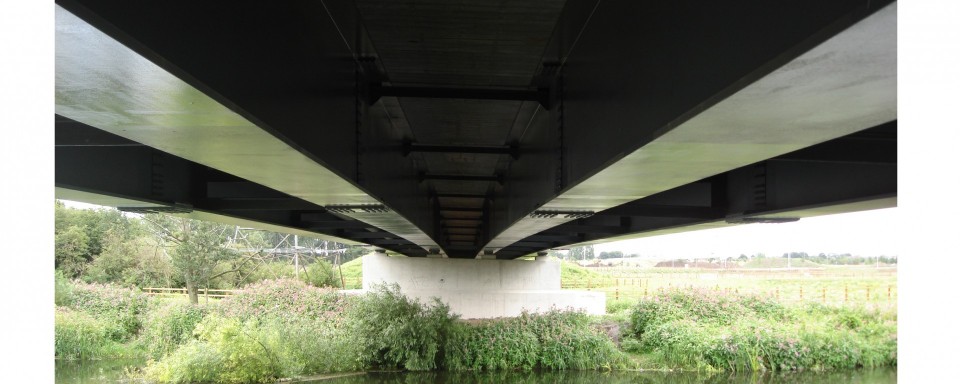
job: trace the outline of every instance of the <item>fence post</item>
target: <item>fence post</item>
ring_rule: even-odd
[[[849,287],[845,286],[844,291],[844,304],[846,304],[848,300],[848,288]]]
[[[800,295],[800,300],[802,303],[803,299],[803,288],[804,287],[800,286],[799,297]]]
[[[826,288],[822,288],[822,301],[824,305],[826,302]]]
[[[619,288],[616,288],[615,291],[615,300],[618,301],[619,299]]]
[[[888,303],[888,305],[891,300],[891,286],[888,285],[887,293]]]
[[[871,299],[871,296],[870,287],[867,287],[866,290],[866,295],[867,301],[868,303]]]

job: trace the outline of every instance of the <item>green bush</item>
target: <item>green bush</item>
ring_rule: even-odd
[[[666,366],[696,369],[740,371],[778,371],[812,369],[819,370],[896,365],[896,322],[879,312],[869,312],[861,309],[835,308],[815,304],[793,309],[756,296],[741,296],[719,297],[709,291],[697,292],[671,291],[659,295],[653,300],[638,303],[631,316],[630,333],[624,343],[624,350],[646,354]]]
[[[66,306],[70,305],[72,296],[72,285],[70,281],[61,270],[55,270],[55,305],[60,306]]]
[[[260,339],[261,335],[255,321],[242,322],[238,320],[211,315],[207,317],[196,326],[195,333],[199,339],[188,343],[157,363],[148,364],[144,374],[148,379],[165,382],[210,382],[235,384],[244,383],[262,383],[276,380],[281,376],[282,370],[274,352],[266,348]]]
[[[75,281],[72,288],[70,303],[71,308],[84,312],[108,324],[108,334],[111,340],[124,341],[136,335],[139,331],[142,325],[141,317],[147,312],[149,303],[147,297],[138,290],[110,284],[89,284]]]
[[[557,370],[574,369],[578,370],[597,369],[608,369],[625,366],[625,358],[608,337],[592,325],[590,317],[581,312],[561,311],[555,309],[542,314],[523,313],[517,318],[497,320],[475,325],[458,324],[448,339],[445,358],[446,368],[453,371],[472,370],[519,370],[528,371],[534,369]]]
[[[145,370],[145,378],[162,382],[260,383],[274,381],[279,378],[331,372],[353,371],[362,369],[357,360],[358,348],[356,343],[345,335],[342,329],[336,329],[326,322],[301,318],[295,321],[275,317],[242,321],[235,318],[225,318],[218,315],[209,315],[197,325],[194,332],[196,339],[190,340],[157,362],[150,363]]]
[[[634,307],[635,303],[629,300],[607,300],[606,305],[606,314],[617,314],[624,313],[628,312]]]
[[[209,344],[198,340],[193,340],[181,346],[171,354],[159,361],[149,360],[144,370],[144,376],[149,380],[168,383],[188,383],[192,382],[203,383],[221,382],[220,378],[223,356],[219,351]]]
[[[315,287],[339,287],[341,284],[338,274],[334,270],[332,264],[324,260],[318,260],[315,262],[310,264],[306,269],[306,273],[303,274],[303,279],[306,283]]]
[[[253,318],[277,317],[286,318],[296,318],[300,317],[325,319],[334,322],[340,322],[343,318],[342,314],[347,304],[345,297],[335,289],[312,287],[301,281],[290,279],[279,279],[277,280],[267,280],[246,286],[240,293],[230,296],[221,300],[218,307],[221,314],[226,317],[235,317],[243,320]]]
[[[107,327],[101,322],[87,314],[64,308],[57,308],[55,314],[55,354],[56,358],[73,359],[89,359],[101,357],[101,348],[109,342]]]
[[[204,305],[193,305],[187,302],[177,301],[172,301],[151,311],[147,317],[141,335],[147,353],[156,359],[172,352],[180,346],[193,339],[193,332],[196,326],[209,311]]]
[[[295,321],[276,319],[261,321],[259,333],[263,344],[277,356],[283,377],[295,377],[305,375],[334,372],[355,371],[363,369],[356,357],[359,353],[359,345],[352,340],[342,328],[323,320],[299,319]]]
[[[391,286],[382,285],[361,296],[357,297],[347,313],[350,336],[360,347],[357,358],[363,365],[384,368],[400,368],[414,371],[431,370],[438,367],[440,358],[444,355],[442,350],[452,325],[456,317],[450,314],[448,306],[437,300],[430,304],[422,304],[416,300],[410,300],[399,292],[399,287],[395,284]]]
[[[497,321],[473,326],[461,323],[457,323],[453,326],[447,341],[444,359],[446,368],[453,371],[476,370],[519,370],[528,371],[536,368],[539,362],[540,348],[540,342],[535,334],[519,326],[515,322],[503,321]]]

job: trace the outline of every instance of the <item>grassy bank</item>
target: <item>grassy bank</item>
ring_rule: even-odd
[[[134,289],[58,281],[56,324],[57,359],[150,358],[137,377],[156,382],[258,383],[319,374],[368,370],[448,371],[664,369],[673,368],[714,371],[830,369],[896,365],[896,314],[812,305],[789,307],[763,297],[706,292],[669,291],[642,301],[622,302],[613,314],[598,317],[576,312],[553,311],[540,314],[524,314],[515,318],[464,322],[438,301],[423,303],[404,297],[396,287],[382,287],[364,295],[347,296],[332,288],[317,288],[295,280],[270,280],[248,286],[236,295],[198,307],[181,300],[166,300],[144,296]]]
[[[815,303],[833,306],[864,306],[892,308],[896,306],[898,291],[896,268],[878,268],[870,266],[822,266],[815,268],[798,268],[787,270],[757,268],[717,269],[653,268],[618,267],[585,268],[572,265],[562,269],[561,284],[563,288],[600,291],[607,293],[608,308],[617,301],[627,301],[631,303],[643,299],[650,299],[660,291],[676,289],[697,290],[714,290],[732,294],[754,294],[769,297],[783,304],[796,305]],[[583,274],[565,273],[578,268],[585,269],[592,273],[585,279]]]
[[[765,297],[753,295],[727,295],[708,290],[692,291],[670,290],[635,305],[629,312],[629,326],[622,345],[624,350],[637,354],[644,365],[654,368],[679,368],[697,370],[754,371],[808,370],[826,370],[867,367],[897,366],[896,312],[888,311],[824,306],[814,303],[789,307]]]

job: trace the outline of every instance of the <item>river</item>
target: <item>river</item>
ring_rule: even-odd
[[[626,383],[659,384],[729,383],[736,384],[804,384],[825,383],[894,384],[898,381],[896,368],[876,369],[850,370],[820,373],[810,372],[796,372],[756,374],[748,373],[731,374],[727,373],[713,374],[689,372],[579,372],[575,371],[557,372],[495,372],[473,373],[368,373],[336,377],[322,380],[299,381],[298,384],[365,384],[460,383],[470,384],[492,383],[535,384],[560,383],[593,384],[611,384]],[[124,373],[128,370],[143,365],[143,361],[116,360],[82,362],[56,361],[56,384],[88,384],[131,383]]]

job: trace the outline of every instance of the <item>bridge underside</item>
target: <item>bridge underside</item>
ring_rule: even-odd
[[[649,2],[556,0],[498,3],[475,0],[454,3],[396,0],[241,2],[59,0],[56,18],[56,184],[58,197],[110,205],[136,211],[162,211],[310,235],[352,244],[368,244],[410,256],[442,255],[467,259],[486,254],[508,259],[572,245],[739,224],[794,221],[802,217],[896,206],[897,171],[896,3],[887,1],[743,1],[734,5],[692,1]]]

